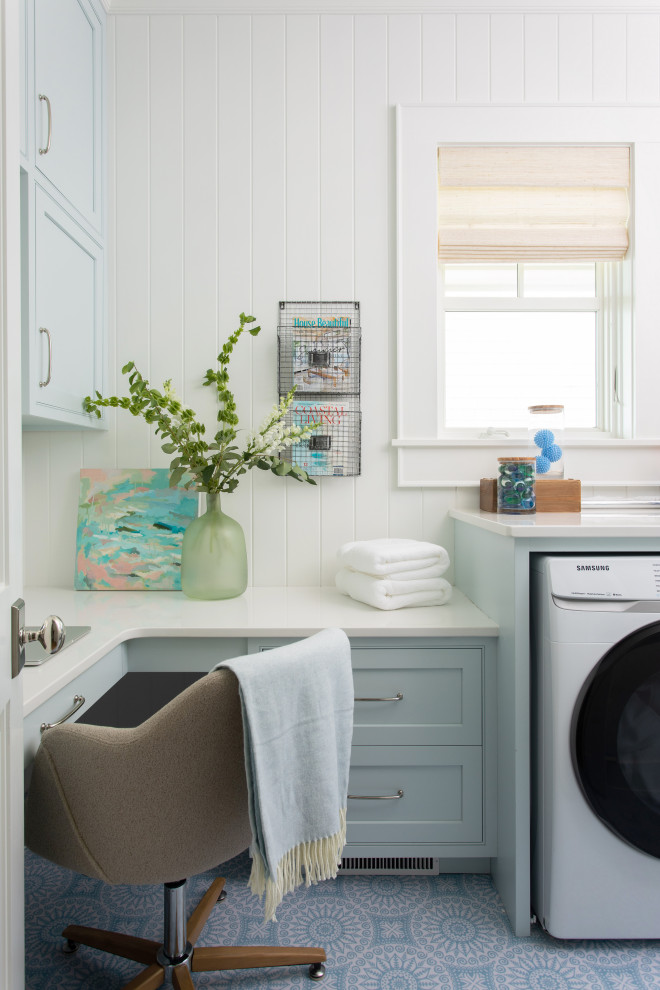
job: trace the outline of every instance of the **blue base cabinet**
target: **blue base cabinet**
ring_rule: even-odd
[[[441,859],[442,868],[451,868],[451,861],[471,862],[467,868],[489,870],[489,859],[496,853],[496,649],[493,641],[451,638],[392,639],[355,639],[351,641],[355,693],[354,726],[347,817],[347,843],[343,856],[353,858],[432,857]],[[249,652],[281,646],[284,640],[249,640]]]

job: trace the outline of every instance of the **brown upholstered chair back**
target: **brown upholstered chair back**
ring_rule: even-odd
[[[172,882],[208,870],[242,852],[251,842],[244,760],[242,722],[237,680],[231,671],[222,669],[202,677],[144,723],[130,730],[72,723],[45,731],[35,761],[26,810],[26,841],[29,848],[56,863],[109,883],[144,884]]]

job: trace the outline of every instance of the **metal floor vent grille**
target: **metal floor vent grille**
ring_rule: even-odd
[[[390,875],[394,874],[403,875],[439,875],[439,858],[423,857],[377,858],[348,857],[342,858],[339,873],[346,874]]]

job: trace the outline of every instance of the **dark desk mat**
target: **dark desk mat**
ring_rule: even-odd
[[[127,673],[103,695],[76,721],[83,723],[124,728],[135,727],[150,717],[196,680],[206,675],[202,672],[137,672]]]

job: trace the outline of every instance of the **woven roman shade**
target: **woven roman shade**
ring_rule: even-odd
[[[438,257],[441,262],[554,261],[581,261],[621,260],[628,249],[628,233],[630,170],[630,150],[629,146],[490,145],[486,146],[443,146],[438,149]]]

